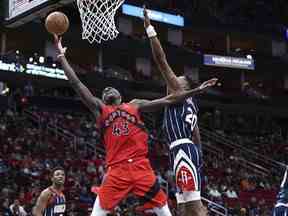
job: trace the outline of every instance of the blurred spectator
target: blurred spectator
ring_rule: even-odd
[[[255,197],[252,197],[251,200],[249,207],[249,216],[260,216],[260,209],[258,205],[257,200]]]
[[[13,216],[26,216],[27,214],[23,207],[20,204],[19,200],[17,199],[15,199],[13,204],[12,205],[11,204],[9,208],[12,213]]]
[[[225,193],[228,199],[229,198],[238,198],[238,196],[236,192],[233,188],[234,187],[229,187],[229,188]]]
[[[247,215],[247,211],[246,208],[241,208],[240,211],[240,216],[246,216]]]
[[[25,86],[24,87],[24,96],[28,96],[26,97],[30,96],[34,96],[34,89],[30,80],[29,80]]]
[[[213,198],[217,198],[215,199],[220,198],[221,198],[221,194],[218,190],[218,189],[217,185],[212,185],[212,187],[207,190],[209,190],[208,195],[212,197]]]
[[[0,209],[0,212],[4,213],[3,214],[3,216],[12,216],[12,213],[9,207],[9,201],[10,200],[6,199],[2,202],[2,205]]]

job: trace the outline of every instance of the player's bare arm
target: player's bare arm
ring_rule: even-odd
[[[171,68],[167,61],[166,55],[163,49],[155,31],[152,25],[151,25],[147,10],[146,9],[144,5],[144,26],[149,37],[153,56],[153,58],[156,63],[158,68],[163,76],[168,88],[169,92],[170,92],[172,93],[183,89],[180,88],[182,88],[174,72]]]
[[[46,189],[47,190],[42,191],[40,195],[37,200],[35,207],[34,207],[32,212],[33,214],[33,216],[43,216],[44,210],[47,206],[48,201],[51,196],[52,195],[50,191]]]
[[[96,117],[98,117],[101,110],[101,108],[103,104],[101,100],[93,96],[91,92],[89,90],[80,80],[68,62],[65,56],[66,48],[62,46],[62,38],[60,38],[56,35],[54,33],[55,44],[57,49],[59,53],[58,57],[60,61],[64,71],[71,85],[76,92],[80,97],[82,101]]]
[[[197,124],[194,129],[193,131],[193,135],[192,140],[193,138],[193,143],[201,144],[201,138],[199,129],[198,124]]]
[[[148,100],[144,100],[138,99],[132,100],[130,103],[137,105],[140,110],[140,111],[147,112],[158,110],[166,106],[177,103],[190,97],[201,93],[207,89],[213,86],[217,83],[218,79],[214,78],[204,82],[198,87],[197,88],[186,91],[175,92],[175,93],[169,95],[159,99],[151,100],[153,101]]]

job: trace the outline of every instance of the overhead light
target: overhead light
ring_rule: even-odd
[[[20,53],[19,50],[16,50],[16,54],[18,55]]]
[[[39,59],[39,63],[43,64],[45,62],[45,58],[42,56],[40,56]]]
[[[251,85],[248,83],[250,82],[245,82],[241,85],[244,87]]]
[[[253,56],[249,54],[249,55],[246,56],[247,59],[254,59],[251,57]]]
[[[32,63],[34,59],[32,58],[34,57],[30,57],[29,60],[30,63]]]
[[[7,94],[10,90],[8,87],[4,89],[1,93],[1,95],[3,95]]]
[[[27,103],[27,101],[28,101],[26,97],[22,97],[21,100],[21,102],[24,103],[22,104]]]
[[[54,67],[56,67],[56,64],[54,63],[51,65]]]

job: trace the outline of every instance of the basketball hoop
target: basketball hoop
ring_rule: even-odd
[[[86,39],[91,43],[95,42],[100,43],[103,41],[112,40],[116,38],[119,32],[116,27],[114,18],[117,10],[122,4],[125,0],[77,0],[77,5],[80,13],[80,17],[82,22],[82,39]]]

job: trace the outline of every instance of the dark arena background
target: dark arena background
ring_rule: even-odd
[[[164,96],[166,92],[165,82],[153,59],[149,39],[146,35],[140,10],[144,4],[156,14],[151,21],[156,30],[170,65],[178,76],[189,72],[194,80],[204,81],[214,77],[219,79],[217,85],[194,98],[199,108],[198,121],[203,149],[202,186],[202,201],[208,210],[208,215],[217,215],[270,216],[277,201],[277,197],[288,159],[288,12],[288,0],[126,0],[118,10],[115,18],[116,26],[120,33],[115,40],[91,44],[81,38],[81,21],[76,2],[72,0],[0,0],[0,7],[0,216],[19,216],[32,215],[32,210],[41,191],[50,185],[50,173],[54,166],[63,166],[66,172],[66,180],[64,193],[66,197],[66,216],[90,216],[96,195],[90,191],[91,186],[100,185],[106,172],[105,159],[105,149],[94,117],[82,103],[71,87],[57,59],[52,35],[47,32],[44,25],[46,16],[51,12],[57,10],[65,13],[70,21],[69,30],[63,36],[63,43],[67,48],[67,57],[82,82],[99,98],[105,86],[112,86],[120,90],[126,103],[135,98],[154,99]],[[163,119],[163,109],[158,112],[146,113],[142,116],[150,133],[149,150],[149,158],[163,190],[167,193],[169,206],[173,215],[182,215],[177,209],[175,195],[176,189],[174,175],[170,165],[169,150],[162,127]],[[110,215],[125,216],[154,214],[141,211],[137,197],[129,195],[127,199],[123,200]]]

